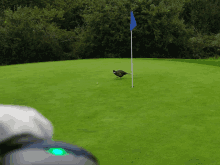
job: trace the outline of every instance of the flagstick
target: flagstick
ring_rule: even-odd
[[[132,11],[130,12],[131,16],[130,30],[131,32],[131,64],[132,78],[132,89],[134,87],[133,84],[133,69],[132,56],[132,31],[136,26],[137,25]]]
[[[132,78],[132,89],[133,87],[133,69],[132,56],[132,29],[131,31],[131,64]]]

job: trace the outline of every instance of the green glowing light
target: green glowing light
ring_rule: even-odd
[[[56,156],[62,156],[69,155],[67,153],[64,149],[60,148],[50,148],[46,151],[49,153]]]

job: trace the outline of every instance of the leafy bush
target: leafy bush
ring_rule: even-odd
[[[18,7],[16,12],[10,10],[5,11],[5,22],[0,29],[0,38],[1,36],[0,44],[1,62],[2,64],[6,63],[11,64],[32,62],[56,60],[64,59],[64,52],[71,52],[71,47],[75,33],[70,31],[62,30],[57,27],[55,23],[49,23],[49,21],[55,17],[62,19],[63,11],[58,11],[52,8],[49,12],[47,9],[40,9],[35,6],[33,9],[26,7],[22,8]]]

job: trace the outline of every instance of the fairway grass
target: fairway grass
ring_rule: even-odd
[[[86,149],[94,154],[99,160],[101,165],[194,165],[198,164],[205,165],[220,165],[220,133],[219,129],[220,125],[220,73],[219,60],[170,60],[148,59],[133,59],[134,75],[134,88],[131,88],[131,76],[126,75],[120,79],[116,78],[112,71],[120,69],[130,73],[131,59],[95,59],[93,60],[79,60],[55,62],[50,62],[5,66],[0,66],[0,103],[5,104],[30,106],[36,109],[49,119],[53,123],[54,129],[54,140],[63,141],[77,145]]]

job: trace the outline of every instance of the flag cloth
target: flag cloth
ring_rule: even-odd
[[[132,56],[132,31],[136,26],[136,21],[132,11],[130,12],[131,16],[130,30],[131,32],[131,65],[132,79],[132,89],[134,87],[133,84],[133,69]]]
[[[136,21],[132,11],[131,12],[131,17],[130,30],[131,32],[136,26]]]

